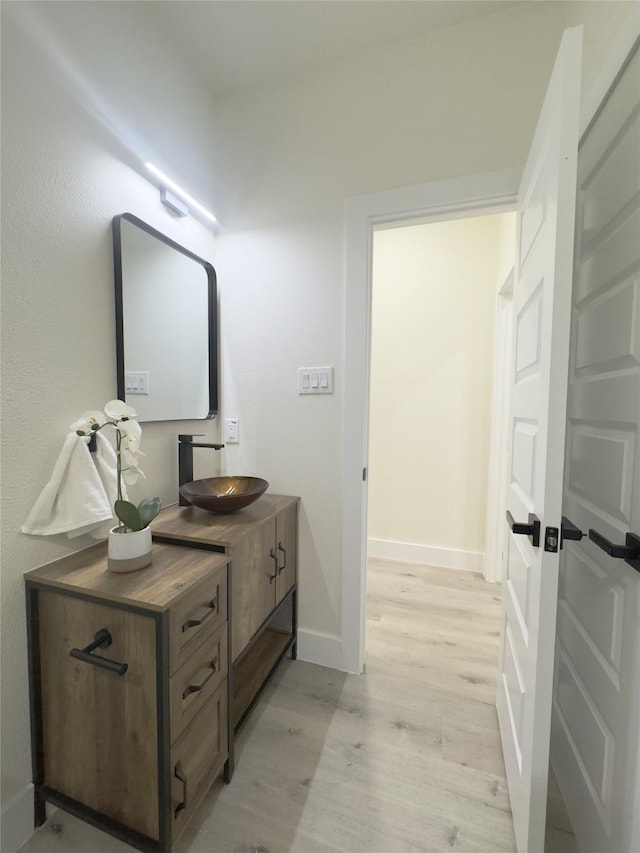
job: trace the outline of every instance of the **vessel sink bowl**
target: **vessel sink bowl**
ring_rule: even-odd
[[[183,484],[179,490],[182,496],[195,506],[210,512],[219,513],[229,513],[243,508],[254,502],[265,492],[270,484],[262,478],[243,476],[222,476],[202,479]]]

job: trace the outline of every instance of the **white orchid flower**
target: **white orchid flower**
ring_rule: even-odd
[[[137,468],[138,462],[139,461],[138,457],[143,454],[139,452],[133,452],[127,448],[121,447],[120,453],[123,464],[128,468]]]
[[[133,485],[141,479],[146,479],[144,472],[138,467],[139,457],[144,455],[140,449],[142,430],[136,419],[138,414],[135,409],[121,400],[108,401],[103,411],[95,410],[87,411],[69,427],[84,441],[89,443],[94,434],[106,426],[112,426],[116,432],[116,476],[117,496],[114,506],[115,512],[119,520],[118,533],[125,533],[142,529],[141,525],[146,524],[156,515],[160,508],[160,502],[158,498],[147,499],[136,506],[128,500],[123,484]]]
[[[135,420],[125,420],[118,423],[117,428],[128,442],[139,444],[142,433],[141,425]]]
[[[118,421],[124,418],[133,418],[137,417],[137,413],[135,409],[124,402],[116,399],[108,402],[105,406],[105,413],[109,419]]]
[[[105,413],[99,410],[91,410],[86,412],[76,421],[70,425],[70,429],[75,432],[89,435],[97,429],[103,426],[106,422]]]
[[[122,476],[125,481],[127,485],[133,485],[141,478],[146,479],[144,472],[140,470],[137,466],[130,466],[122,471]]]

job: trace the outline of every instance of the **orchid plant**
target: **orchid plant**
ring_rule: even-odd
[[[112,400],[105,405],[104,411],[92,410],[84,413],[71,427],[77,434],[90,440],[91,436],[107,426],[114,426],[116,433],[117,498],[114,504],[114,511],[119,520],[118,532],[123,533],[142,530],[154,519],[162,506],[158,497],[144,499],[137,506],[128,500],[123,499],[123,481],[128,485],[132,485],[145,476],[138,466],[139,457],[144,455],[140,449],[142,429],[136,419],[137,413],[135,409],[120,400]]]

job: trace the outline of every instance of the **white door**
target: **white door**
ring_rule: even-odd
[[[595,530],[616,545],[623,545],[629,532],[640,534],[640,53],[638,49],[581,141],[578,162],[578,193],[566,461],[563,512],[581,531]],[[565,542],[561,553],[551,759],[582,853],[637,853],[640,849],[640,792],[637,788],[640,727],[638,684],[640,677],[640,554],[636,567],[608,555],[589,538]]]
[[[518,200],[517,239],[514,272],[514,348],[509,438],[510,448],[507,508],[512,517],[503,590],[503,611],[497,708],[517,845],[520,853],[543,853],[544,844],[558,573],[557,535],[561,517],[574,231],[582,30],[578,28],[565,31],[523,175]],[[556,527],[556,540],[548,536],[549,552],[544,549],[548,529]],[[534,515],[540,521],[539,542],[534,541]]]

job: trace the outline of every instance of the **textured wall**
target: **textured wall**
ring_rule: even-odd
[[[2,805],[21,793],[30,779],[26,644],[22,573],[91,543],[87,538],[71,542],[64,537],[30,537],[17,532],[50,474],[68,427],[85,409],[99,408],[116,395],[113,277],[111,218],[128,210],[209,260],[214,261],[214,233],[193,219],[177,221],[160,206],[158,192],[129,164],[135,162],[132,152],[103,120],[110,104],[120,105],[117,76],[90,103],[88,82],[45,20],[34,15],[40,4],[5,4],[2,11],[2,569]],[[138,496],[159,494],[165,503],[175,502],[177,487],[177,434],[182,428],[175,424],[145,426],[143,437],[145,483]],[[122,32],[85,22],[84,43],[118,43],[120,62],[129,59],[130,81],[138,80],[137,96],[143,99],[145,74],[137,78],[136,63],[147,59],[135,49],[136,31],[124,16]],[[142,139],[148,121],[175,112],[175,103],[162,100],[164,74],[169,90],[183,72],[163,63],[144,102],[118,126],[138,127]],[[204,109],[196,88],[182,97],[180,110],[200,114]],[[201,431],[217,437],[217,423],[185,423]],[[60,7],[58,25],[64,19],[65,4],[48,4]],[[184,139],[183,157],[188,158],[191,150]]]

